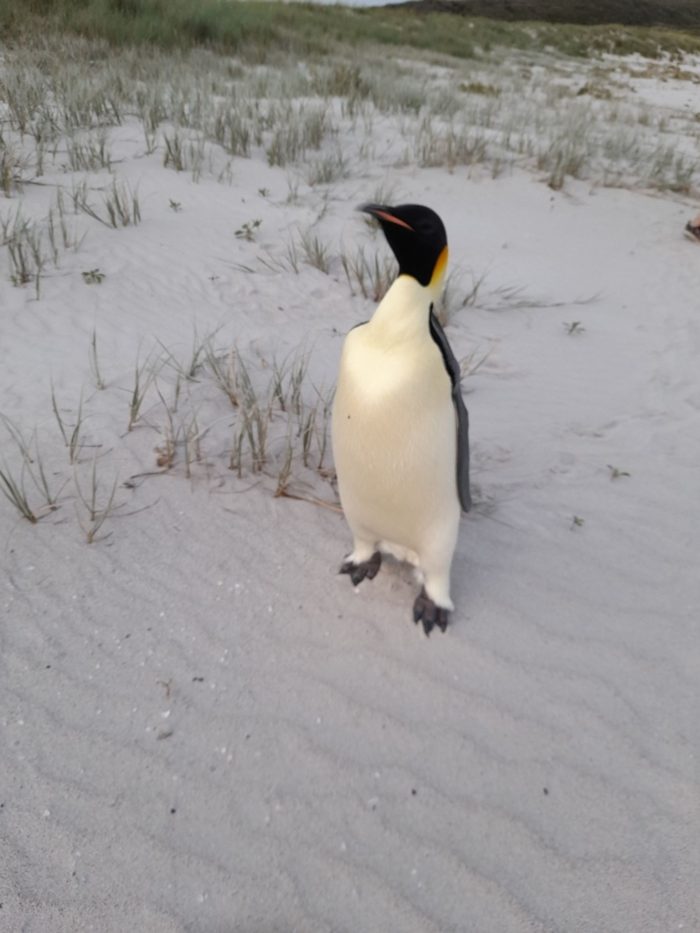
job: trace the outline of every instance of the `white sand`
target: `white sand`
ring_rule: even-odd
[[[136,158],[140,129],[127,124],[114,134],[120,176],[138,184],[144,222],[116,232],[79,218],[89,234],[81,250],[45,279],[42,300],[8,282],[6,255],[0,256],[0,410],[30,436],[35,426],[53,482],[69,481],[60,509],[33,527],[0,500],[0,929],[3,933],[361,931],[500,933],[661,933],[700,930],[699,698],[700,542],[700,248],[680,236],[691,207],[673,198],[570,182],[558,193],[524,170],[495,180],[461,169],[385,169],[334,184],[321,230],[334,248],[367,237],[353,208],[389,173],[405,201],[427,202],[446,221],[453,262],[485,276],[476,304],[457,313],[447,331],[458,356],[491,354],[464,385],[471,416],[476,509],[463,523],[453,573],[456,610],[448,632],[426,639],[409,619],[415,588],[406,570],[390,564],[356,591],[336,570],[351,541],[341,515],[306,502],[272,498],[275,477],[236,479],[226,468],[225,442],[186,480],[181,465],[116,493],[121,508],[103,527],[108,536],[88,547],[77,521],[73,476],[50,409],[50,379],[71,425],[81,390],[85,390],[85,443],[98,444],[103,488],[155,467],[156,432],[144,423],[125,435],[134,362],[162,343],[185,358],[195,326],[254,358],[311,346],[310,380],[332,383],[344,332],[371,312],[373,302],[351,297],[337,258],[329,276],[303,265],[299,275],[266,272],[257,259],[319,213],[320,191],[304,188],[298,204],[287,204],[287,173],[257,158],[234,160],[231,186],[162,168],[162,154]],[[92,388],[87,349],[95,326],[106,390]],[[210,391],[204,420],[230,422],[231,410],[222,394]],[[46,213],[50,189],[27,186],[22,196],[28,212]],[[263,220],[254,244],[235,239],[232,231],[254,217]],[[147,423],[163,424],[162,407],[152,392],[144,408]],[[77,474],[86,486],[94,449],[84,448]],[[97,267],[107,276],[89,287],[79,274]],[[12,445],[3,435],[3,454],[18,468]]]

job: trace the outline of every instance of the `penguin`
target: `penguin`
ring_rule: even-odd
[[[445,632],[453,605],[450,595],[450,569],[457,541],[461,512],[470,510],[468,415],[460,390],[460,367],[433,309],[442,291],[448,258],[447,236],[442,220],[430,207],[412,204],[393,207],[369,203],[357,208],[377,220],[399,264],[399,273],[369,321],[355,326],[347,335],[343,345],[332,415],[332,442],[340,499],[355,547],[342,564],[340,573],[349,575],[354,586],[377,575],[384,552],[413,564],[422,579],[422,588],[413,605],[413,620],[429,635],[435,626]]]

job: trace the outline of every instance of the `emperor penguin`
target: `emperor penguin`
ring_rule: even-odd
[[[442,291],[448,257],[447,237],[442,219],[428,207],[410,204],[393,207],[367,203],[358,209],[376,218],[399,264],[399,273],[369,321],[352,328],[344,340],[332,416],[332,442],[341,503],[355,546],[340,568],[356,585],[366,578],[372,580],[380,569],[383,552],[414,564],[422,580],[422,588],[414,603],[413,616],[428,636],[436,625],[444,633],[453,605],[450,595],[450,569],[457,541],[461,512],[470,510],[468,416],[460,391],[460,368],[433,309]]]

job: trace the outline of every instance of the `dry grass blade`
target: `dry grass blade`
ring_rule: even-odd
[[[58,421],[60,429],[69,452],[69,460],[71,464],[76,464],[82,446],[81,441],[81,432],[83,419],[82,415],[83,403],[83,393],[81,392],[75,425],[69,436],[65,430],[65,426],[60,417],[55,401],[55,397],[53,398],[54,404],[54,413]]]
[[[27,467],[31,479],[39,493],[43,496],[46,506],[49,511],[54,511],[58,508],[57,501],[60,494],[66,484],[65,481],[56,492],[52,492],[49,483],[44,466],[44,462],[39,448],[38,439],[35,434],[34,441],[36,452],[35,459],[37,476],[31,466]]]
[[[107,386],[103,379],[100,371],[97,344],[96,328],[93,328],[89,351],[89,358],[90,368],[96,388],[103,391]]]
[[[237,408],[240,403],[240,381],[244,374],[239,371],[238,356],[234,347],[226,354],[219,354],[215,351],[210,338],[204,346],[203,351],[206,363],[218,387],[227,397],[232,407]]]
[[[294,442],[290,425],[287,432],[284,454],[277,479],[277,485],[274,494],[275,498],[285,496],[288,490],[291,478],[294,455]]]
[[[33,462],[30,451],[29,444],[25,441],[21,431],[13,421],[1,413],[0,418],[8,433],[20,452],[25,463],[30,464]]]
[[[147,393],[150,386],[154,380],[156,375],[155,368],[158,362],[152,362],[149,356],[141,367],[139,364],[138,358],[135,366],[134,377],[134,382],[129,405],[129,419],[127,427],[127,432],[131,431],[141,416],[141,409]]]
[[[25,491],[23,479],[16,480],[5,462],[0,470],[0,490],[8,501],[16,508],[20,515],[33,524],[37,523],[39,519],[29,504]]]

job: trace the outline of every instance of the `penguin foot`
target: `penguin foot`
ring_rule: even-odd
[[[360,563],[355,563],[351,561],[347,561],[342,564],[339,573],[349,575],[354,586],[356,586],[366,578],[371,580],[375,577],[379,570],[381,565],[381,553],[377,550],[369,559]]]
[[[690,221],[686,224],[684,232],[687,237],[692,240],[700,241],[700,216],[693,221]]]
[[[436,625],[442,632],[446,631],[449,618],[449,610],[438,606],[428,595],[423,587],[420,593],[414,602],[413,613],[414,622],[417,624],[421,621],[426,635],[428,636]]]

